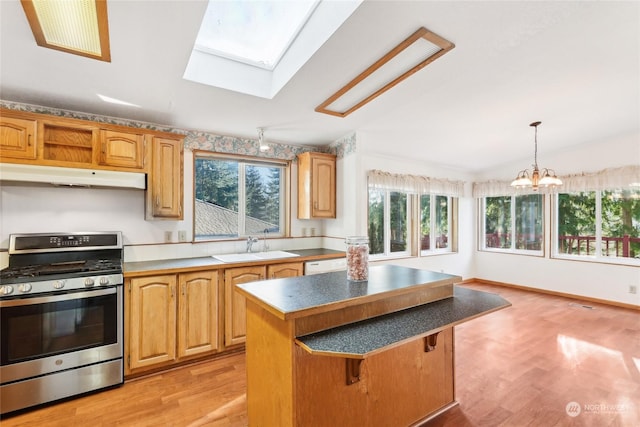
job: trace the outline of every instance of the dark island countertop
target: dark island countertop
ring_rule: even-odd
[[[246,297],[254,301],[281,319],[290,319],[378,300],[405,293],[417,292],[422,288],[446,285],[460,282],[462,278],[454,275],[392,265],[380,265],[369,268],[369,281],[355,282],[348,281],[344,271],[297,277],[269,280],[268,284],[263,281],[246,283],[237,286],[237,290]]]
[[[391,347],[416,338],[430,335],[485,314],[510,306],[510,303],[498,295],[454,286],[454,296],[397,312],[311,334],[297,338],[296,342],[311,354],[361,359]]]
[[[268,259],[257,261],[248,261],[228,263],[223,262],[216,259],[211,256],[204,257],[184,258],[156,260],[124,263],[123,268],[125,277],[131,277],[142,276],[152,274],[166,274],[195,271],[206,269],[211,269],[255,265],[275,264],[286,262],[303,262],[323,259],[344,258],[346,252],[322,248],[314,248],[310,249],[288,250],[285,251],[296,254],[299,256],[286,258]]]

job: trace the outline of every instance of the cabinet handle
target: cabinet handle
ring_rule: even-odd
[[[159,196],[156,196],[156,207],[159,208],[160,204],[160,200]]]
[[[173,286],[171,286],[171,298],[174,299],[175,295],[175,287]]]
[[[28,134],[27,142],[27,146],[31,147],[32,145],[32,135],[30,134]]]
[[[185,296],[186,296],[186,284],[183,284],[182,287],[182,295]]]

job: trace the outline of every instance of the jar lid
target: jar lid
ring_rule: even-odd
[[[368,236],[349,236],[345,239],[346,244],[368,244],[369,241]]]

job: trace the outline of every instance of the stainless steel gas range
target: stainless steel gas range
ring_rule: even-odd
[[[123,383],[123,313],[122,236],[120,232],[85,232],[73,233],[11,234],[9,244],[9,267],[0,271],[0,414],[5,414],[22,409]]]

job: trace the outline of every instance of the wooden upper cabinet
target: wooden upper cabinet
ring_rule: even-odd
[[[31,120],[2,116],[0,118],[0,159],[10,158],[15,159],[36,159],[36,122]]]
[[[182,136],[169,133],[72,118],[0,108],[0,161],[36,165],[93,169],[134,172],[151,174],[151,156],[156,155],[156,166],[161,172],[156,174],[156,181],[164,181],[154,192],[159,203],[154,216],[169,217],[176,219],[182,219]],[[163,178],[162,174],[168,170],[171,174],[171,178]],[[152,142],[157,150],[152,153],[150,147]],[[168,182],[172,182],[168,188],[163,185]]]
[[[161,137],[153,137],[151,145],[152,162],[147,193],[147,219],[164,219],[182,220],[184,215],[183,208],[183,139],[173,139]]]
[[[298,155],[298,219],[313,219],[336,218],[336,156],[330,154],[320,153],[309,152]]]
[[[47,119],[38,122],[38,139],[42,153],[38,163],[54,166],[93,167],[95,163],[96,146],[98,142],[98,129],[90,124],[73,121],[66,119]]]
[[[145,165],[145,146],[144,135],[132,133],[107,130],[102,129],[100,132],[100,153],[98,162],[102,165],[139,169],[144,169]]]

